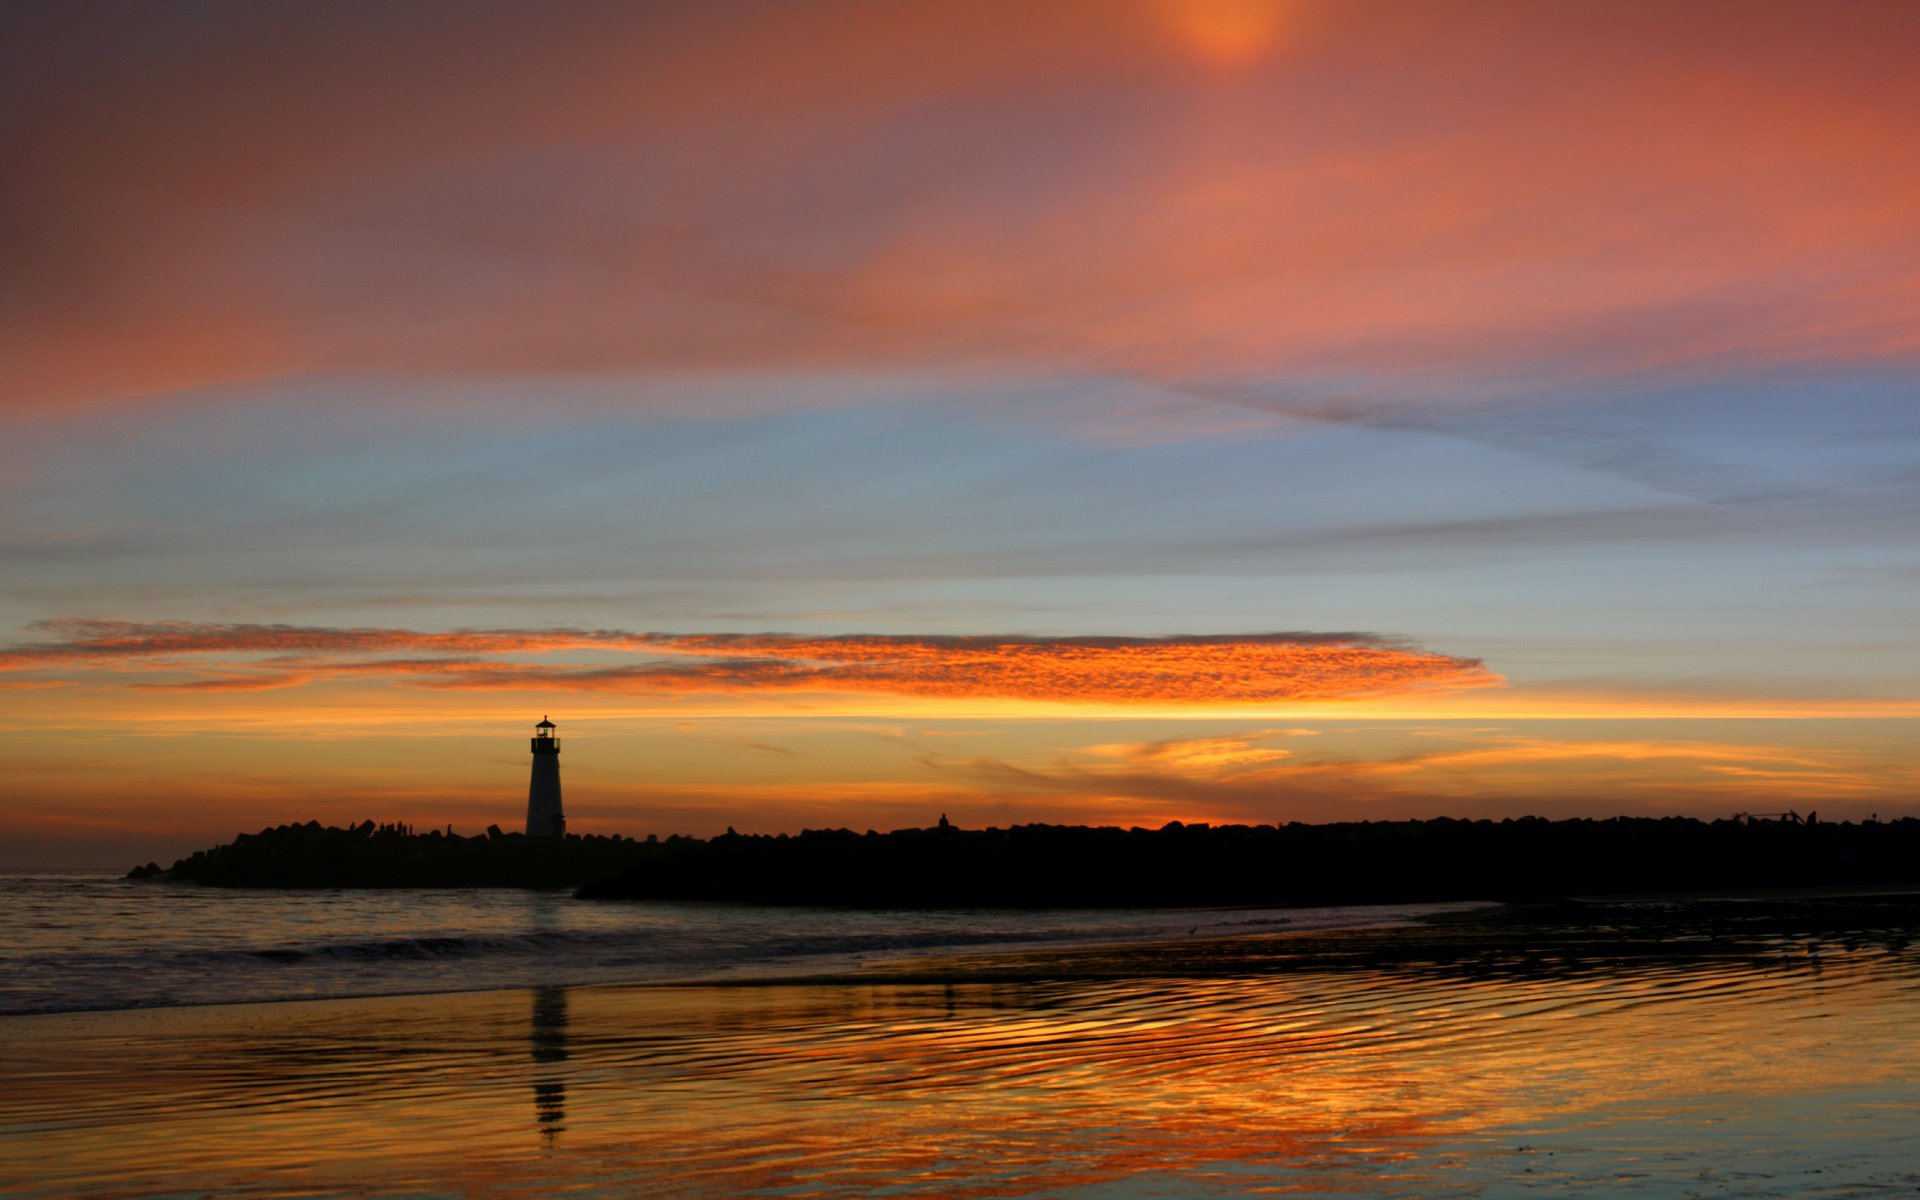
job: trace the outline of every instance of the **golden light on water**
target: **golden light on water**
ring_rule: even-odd
[[[1534,1180],[1549,1167],[1564,1187],[1606,1182],[1630,1159],[1652,1176],[1707,1184],[1753,1167],[1752,1149],[1794,1128],[1793,1161],[1845,1162],[1867,1183],[1894,1171],[1913,1062],[1914,961],[1899,943],[1752,942],[1749,954],[1649,955],[1551,942],[1475,943],[1471,961],[1449,966],[1413,954],[1401,968],[1262,971],[1265,958],[1312,945],[1285,936],[1130,951],[1139,958],[1076,959],[1088,979],[994,978],[1020,960],[979,959],[986,976],[790,986],[594,988],[26,1018],[0,1030],[17,1085],[0,1102],[0,1192],[11,1167],[95,1198],[193,1187],[271,1196],[291,1185],[395,1196],[430,1190],[536,1196],[564,1189],[719,1197],[763,1187],[820,1195],[979,1195],[982,1176],[1000,1178],[1018,1195],[1099,1186],[1170,1169],[1247,1187],[1401,1194],[1465,1194]],[[1359,931],[1324,943],[1341,959],[1379,952],[1393,936]]]

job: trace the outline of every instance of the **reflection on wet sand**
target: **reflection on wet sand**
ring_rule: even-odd
[[[1662,1184],[1709,1194],[1790,1195],[1919,1185],[1920,1140],[1908,1118],[1920,1096],[1920,953],[1906,943],[1911,910],[1668,907],[1588,913],[1516,912],[1413,930],[1265,937],[1114,953],[978,958],[901,968],[892,979],[755,986],[602,988],[25,1018],[0,1024],[10,1088],[0,1102],[0,1192],[10,1196],[416,1194],[737,1196],[751,1194],[1009,1196],[1071,1192],[1197,1196],[1265,1189],[1466,1196],[1506,1182],[1579,1195]]]
[[[545,1146],[551,1150],[558,1134],[564,1131],[566,1088],[564,1071],[553,1065],[541,1070],[542,1064],[560,1064],[568,1061],[567,1036],[568,992],[563,988],[540,988],[533,990],[531,1057],[536,1067],[533,1085],[535,1120]]]

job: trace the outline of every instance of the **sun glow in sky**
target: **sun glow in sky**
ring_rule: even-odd
[[[292,819],[514,825],[525,803],[525,733],[544,714],[561,723],[570,825],[632,834],[1055,820],[1119,822],[1818,810],[1831,817],[1920,813],[1920,542],[1920,10],[1909,4],[1530,4],[1298,0],[604,5],[201,4],[8,7],[0,26],[0,702],[8,722],[0,865],[130,865]]]

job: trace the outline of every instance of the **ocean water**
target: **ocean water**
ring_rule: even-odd
[[[1403,924],[1439,912],[1471,910],[1475,905],[1144,911],[874,911],[719,904],[581,902],[567,893],[485,889],[265,891],[127,881],[110,875],[0,875],[0,1015],[594,984],[760,978],[846,972],[887,961],[935,952],[1032,946],[1127,945],[1180,937]]]
[[[0,1017],[0,1196],[12,1200],[669,1197],[1017,1197],[1052,1200],[1178,1200],[1219,1196],[1860,1198],[1920,1194],[1920,905],[1914,896],[1350,910],[924,914],[659,905],[577,905],[565,896],[500,893],[247,894],[44,877],[17,885],[4,932],[10,1016]]]

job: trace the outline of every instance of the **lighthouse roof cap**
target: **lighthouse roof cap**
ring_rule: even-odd
[[[542,721],[536,725],[536,728],[555,728],[554,723],[544,717]]]

